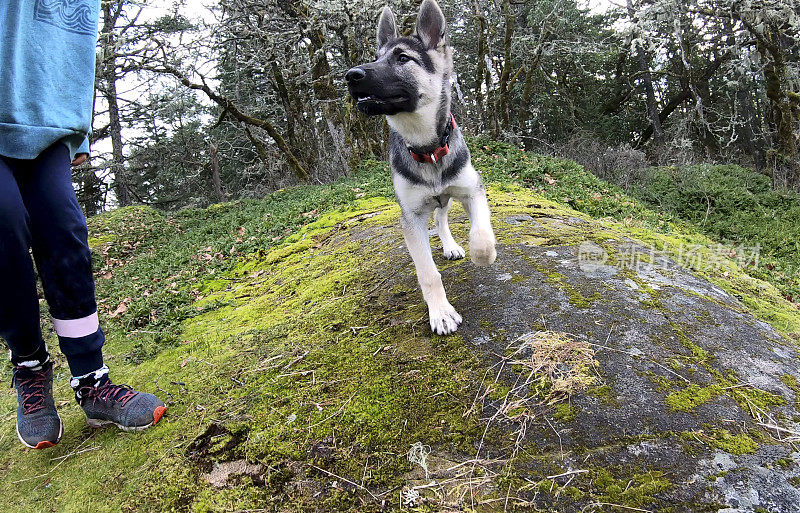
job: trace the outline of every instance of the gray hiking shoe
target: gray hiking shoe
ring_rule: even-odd
[[[17,391],[18,398],[16,432],[20,441],[27,447],[37,449],[42,449],[54,446],[59,442],[63,432],[63,425],[55,407],[52,393],[53,373],[53,361],[47,361],[36,370],[21,365],[15,366],[13,372],[13,384]]]
[[[165,404],[154,395],[136,391],[126,385],[115,385],[106,375],[94,382],[79,382],[74,387],[77,399],[86,414],[88,425],[93,428],[98,428],[104,425],[112,424],[125,431],[141,431],[157,423],[161,418],[166,410]]]

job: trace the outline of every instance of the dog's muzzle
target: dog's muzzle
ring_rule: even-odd
[[[415,107],[412,96],[397,83],[396,77],[388,73],[383,69],[376,69],[372,63],[352,68],[346,72],[345,77],[349,92],[355,101],[357,109],[367,115],[392,115],[404,111],[413,111]]]

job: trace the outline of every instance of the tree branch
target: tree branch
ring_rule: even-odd
[[[266,131],[284,155],[296,176],[306,182],[310,176],[291,150],[283,137],[270,122],[251,116],[241,111],[230,98],[220,95],[209,87],[204,80],[202,84],[194,83],[177,68],[165,64],[159,67],[146,66],[142,69],[152,72],[171,75],[178,79],[183,85],[191,89],[202,91],[210,99],[219,105],[237,120],[248,125],[259,127]]]

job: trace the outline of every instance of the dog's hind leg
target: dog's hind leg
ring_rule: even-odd
[[[449,302],[442,283],[441,276],[437,269],[432,256],[428,232],[428,225],[429,213],[422,214],[407,212],[402,215],[402,225],[404,237],[410,254],[415,265],[418,281],[429,310],[429,316],[431,328],[437,334],[444,335],[454,332],[462,321],[461,317]]]
[[[442,244],[444,256],[449,260],[455,260],[464,258],[465,252],[463,248],[457,244],[452,235],[449,227],[448,212],[452,203],[452,197],[441,207],[436,209],[434,213],[436,229]]]

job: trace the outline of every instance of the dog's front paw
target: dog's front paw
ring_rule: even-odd
[[[433,332],[439,335],[446,335],[455,332],[462,321],[462,317],[457,312],[447,301],[444,305],[438,306],[429,306],[430,325]]]
[[[470,237],[469,251],[471,260],[477,265],[486,266],[491,264],[496,260],[495,237],[490,233],[483,233],[479,232]]]
[[[455,243],[451,245],[443,245],[443,252],[446,259],[451,260],[456,260],[461,259],[465,257],[465,250],[459,245]]]

